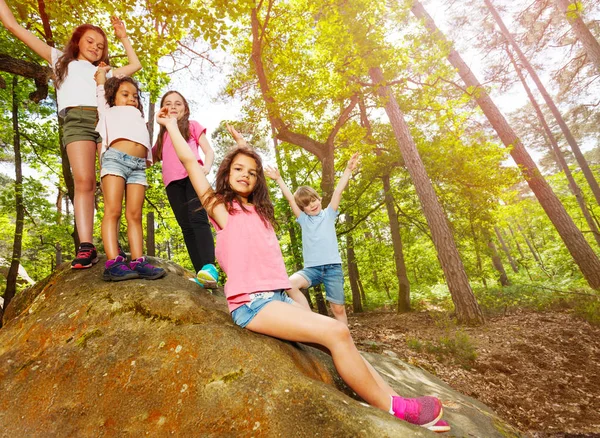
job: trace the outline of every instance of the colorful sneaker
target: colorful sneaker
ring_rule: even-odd
[[[197,274],[196,281],[199,285],[205,288],[217,288],[217,284],[219,279],[218,271],[213,264],[205,264],[202,268]]]
[[[163,268],[155,267],[148,262],[147,261],[145,255],[129,263],[129,266],[131,270],[139,274],[139,277],[143,279],[154,280],[162,277],[167,273]]]
[[[428,428],[430,430],[434,432],[439,433],[447,432],[451,430],[451,426],[447,422],[443,420],[440,420],[437,422],[432,426]]]
[[[398,396],[392,396],[392,410],[395,416],[407,422],[427,428],[434,426],[441,418],[443,414],[443,409],[441,401],[435,397],[427,396],[415,398],[405,398]]]
[[[82,242],[79,247],[75,258],[71,264],[71,269],[82,269],[91,267],[94,264],[98,262],[97,252],[95,247],[92,243],[86,242]]]
[[[120,281],[132,279],[139,278],[139,274],[137,272],[133,272],[125,262],[124,257],[118,256],[113,260],[108,260],[105,264],[105,269],[103,275],[103,280],[108,281]]]

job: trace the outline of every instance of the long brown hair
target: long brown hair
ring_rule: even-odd
[[[248,202],[254,205],[254,207],[259,216],[265,224],[276,228],[276,224],[273,205],[270,198],[261,158],[251,147],[235,147],[227,153],[220,165],[216,175],[216,188],[214,192],[210,193],[202,199],[202,204],[206,206],[211,210],[217,205],[224,203],[230,214],[236,214],[234,203],[238,204],[244,212],[248,211],[240,200],[238,195],[233,190],[229,184],[229,176],[232,163],[237,155],[242,154],[247,156],[255,160],[257,167],[257,175],[256,184],[253,191],[248,198]]]
[[[189,141],[190,137],[189,120],[190,113],[189,104],[182,94],[175,90],[171,90],[164,94],[160,102],[160,108],[164,107],[164,102],[167,97],[172,94],[176,94],[180,96],[184,104],[184,114],[178,121],[179,130],[186,141]],[[156,144],[156,151],[154,154],[154,161],[162,161],[162,153],[164,138],[168,134],[165,126],[161,124]]]
[[[108,65],[109,64],[108,49],[108,43],[106,35],[101,28],[90,24],[83,24],[76,28],[73,33],[63,52],[63,54],[57,61],[55,68],[55,84],[56,88],[60,88],[66,77],[68,70],[68,66],[70,62],[77,59],[79,55],[79,43],[82,37],[87,31],[92,30],[102,35],[104,42],[104,46],[101,57],[98,61],[94,62],[93,65],[97,66],[101,61]]]

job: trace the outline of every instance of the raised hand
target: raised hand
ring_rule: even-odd
[[[159,111],[156,116],[156,120],[158,124],[166,126],[170,124],[173,125],[177,125],[177,119],[174,117],[170,117],[169,114],[169,109],[166,107],[162,107]]]
[[[115,16],[111,16],[111,23],[113,27],[115,32],[115,36],[119,39],[122,39],[127,37],[125,26],[123,22],[119,17]]]
[[[360,158],[361,158],[358,152],[351,157],[347,165],[347,169],[353,171],[357,168],[360,163]]]
[[[248,145],[246,141],[241,134],[238,133],[232,125],[226,124],[227,129],[238,145],[243,147],[247,147]]]
[[[103,85],[106,81],[106,76],[107,72],[111,70],[111,66],[109,66],[103,62],[101,62],[98,66],[98,67],[94,75],[94,79],[95,79],[97,85]]]
[[[278,180],[281,176],[280,173],[277,168],[270,166],[265,166],[264,171],[265,175],[274,180]]]

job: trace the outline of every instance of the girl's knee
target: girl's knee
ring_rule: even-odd
[[[126,219],[128,223],[141,223],[142,221],[142,211],[137,209],[133,211],[131,210],[126,210]]]
[[[351,335],[348,326],[341,322],[331,318],[331,326],[329,331],[335,342],[347,342],[352,340]]]
[[[74,188],[77,193],[95,193],[96,185],[95,174],[94,177],[80,177],[74,179]]]

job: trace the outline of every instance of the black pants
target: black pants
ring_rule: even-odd
[[[197,272],[206,264],[214,264],[215,258],[214,242],[206,210],[201,208],[202,206],[194,189],[190,181],[189,176],[185,178],[171,182],[166,188],[168,199],[177,221],[182,231],[187,250],[195,270]]]

